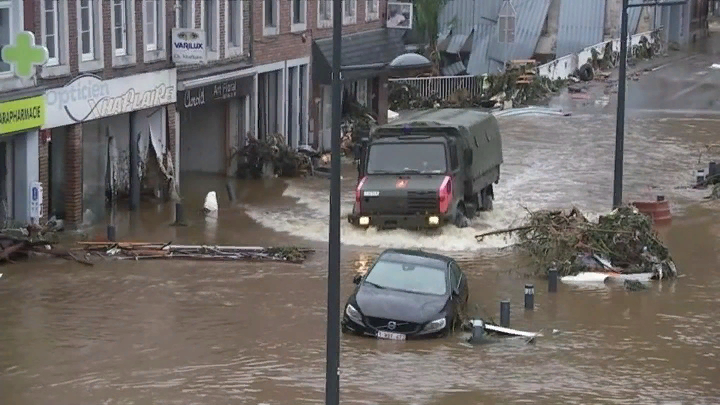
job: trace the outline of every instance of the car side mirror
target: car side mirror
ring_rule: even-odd
[[[358,274],[354,276],[353,280],[353,284],[359,285],[362,280],[362,275]]]

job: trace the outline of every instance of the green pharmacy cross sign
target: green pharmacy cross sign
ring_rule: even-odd
[[[35,65],[42,65],[46,63],[48,59],[48,52],[47,48],[43,46],[35,45],[35,38],[32,32],[24,31],[17,34],[14,44],[2,47],[1,55],[3,62],[8,63],[13,69],[16,76],[25,79],[33,78],[34,72]]]

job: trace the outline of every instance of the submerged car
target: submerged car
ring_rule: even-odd
[[[390,249],[383,251],[364,276],[358,275],[353,281],[357,286],[345,305],[342,323],[343,332],[386,339],[399,340],[436,337],[447,335],[454,327],[460,325],[461,315],[466,311],[469,293],[466,277],[457,263],[451,257],[414,250],[403,250]]]

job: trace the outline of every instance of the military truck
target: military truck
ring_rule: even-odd
[[[419,229],[436,228],[451,223],[459,227],[466,227],[479,210],[492,211],[494,195],[493,185],[499,182],[500,166],[503,162],[501,137],[496,119],[492,114],[468,109],[434,109],[412,113],[406,117],[375,128],[371,133],[369,140],[361,155],[358,169],[359,177],[355,192],[355,203],[348,220],[351,224],[360,227]]]

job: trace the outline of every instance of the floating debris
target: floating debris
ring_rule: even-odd
[[[261,261],[280,261],[294,263],[302,263],[315,250],[296,247],[277,247],[273,248],[259,247],[231,246],[196,245],[182,245],[128,242],[77,242],[84,247],[72,251],[78,254],[85,254],[86,258],[97,257],[110,258],[120,260],[176,259],[218,261],[238,260]]]
[[[515,233],[519,240],[516,246],[527,253],[536,266],[537,271],[545,275],[550,268],[556,268],[559,276],[568,276],[594,270],[624,274],[652,273],[653,280],[677,277],[677,270],[668,250],[659,239],[652,225],[652,220],[631,206],[624,206],[615,210],[610,214],[599,218],[598,222],[589,222],[576,207],[568,213],[561,211],[543,211],[531,212],[525,226],[490,232],[475,236],[479,240],[488,235]]]
[[[248,137],[248,142],[244,147],[235,152],[233,157],[238,156],[241,158],[238,171],[239,176],[245,178],[258,178],[262,177],[264,170],[270,170],[272,175],[280,177],[295,177],[307,174],[312,170],[312,165],[311,158],[305,153],[301,153],[291,148],[281,134],[268,135],[265,139],[259,140],[252,137]]]

